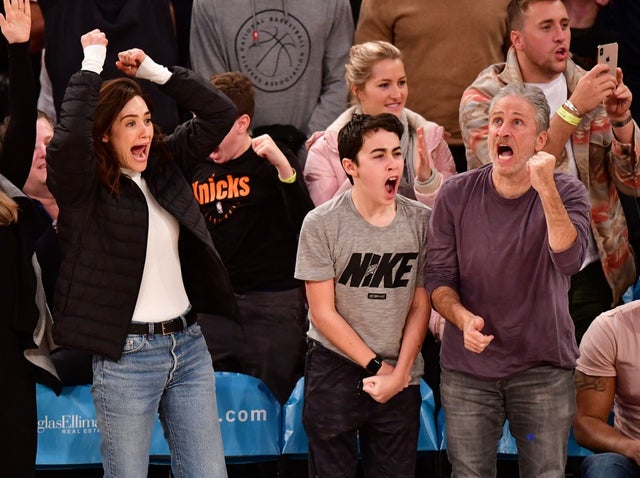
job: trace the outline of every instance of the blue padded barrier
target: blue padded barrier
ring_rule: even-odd
[[[308,444],[306,434],[302,422],[302,415],[304,384],[304,378],[300,378],[286,403],[283,407],[283,431],[282,454],[294,455],[307,454],[308,450]],[[438,451],[437,430],[434,417],[435,411],[435,404],[432,389],[421,379],[420,386],[422,401],[420,412],[420,426],[417,451]]]
[[[439,451],[437,436],[437,429],[435,419],[435,402],[433,392],[422,378],[420,384],[421,397],[422,399],[420,411],[420,424],[417,451]]]
[[[225,457],[236,462],[261,460],[267,457],[277,457],[280,453],[281,427],[281,407],[270,391],[259,379],[238,373],[216,372],[216,393]],[[89,385],[63,387],[63,393],[58,397],[48,388],[38,384],[36,389],[38,409],[38,451],[36,464],[39,468],[84,465],[100,465],[102,461],[100,453],[100,439]],[[156,419],[152,435],[150,454],[152,463],[164,463],[169,461],[169,449],[160,422]]]
[[[257,461],[280,455],[281,414],[281,407],[269,389],[258,378],[233,372],[215,372],[217,405],[225,456],[227,460],[235,463]],[[156,420],[152,437],[151,450],[152,462],[159,463],[168,462],[170,458],[169,450],[160,421]]]
[[[155,421],[151,439],[150,452],[150,462],[154,464],[162,464],[170,462],[170,453],[168,444],[165,438],[162,426],[158,417]]]
[[[567,453],[568,457],[585,457],[594,453],[588,449],[581,446],[575,440],[573,428],[571,428],[568,442]]]
[[[518,451],[516,441],[512,434],[511,434],[508,420],[505,421],[503,428],[503,433],[498,443],[498,454],[507,455],[517,455]]]
[[[281,422],[281,406],[267,387],[257,378],[237,373],[227,372],[216,372],[216,393],[225,457],[253,457],[257,456],[268,457],[278,456],[280,452]]]
[[[304,383],[304,378],[300,378],[283,407],[282,418],[283,425],[282,426],[282,454],[288,454],[292,455],[299,454],[306,454],[308,451],[308,444],[306,434],[302,422],[302,414]]]
[[[83,465],[100,465],[102,461],[100,453],[100,437],[95,416],[95,411],[90,393],[90,385],[83,385],[64,388],[60,396],[56,396],[47,386],[36,384],[36,394],[38,414],[38,444],[36,462],[37,467],[53,467]]]

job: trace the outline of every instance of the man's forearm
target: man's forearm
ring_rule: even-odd
[[[464,307],[457,292],[453,289],[447,286],[440,286],[435,289],[431,295],[432,306],[447,320],[453,324],[461,330],[463,330],[464,324],[464,316],[460,313],[468,312]]]
[[[571,247],[574,243],[577,237],[577,230],[570,218],[558,191],[554,189],[539,195],[543,208],[547,225],[549,246],[553,252],[561,252]]]

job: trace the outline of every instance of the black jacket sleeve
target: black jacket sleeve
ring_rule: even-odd
[[[22,188],[29,174],[35,145],[37,112],[37,96],[35,82],[29,50],[29,42],[8,44],[9,68],[9,112],[10,118],[4,137],[0,157],[0,172],[16,186]]]
[[[47,149],[47,186],[60,206],[69,206],[82,203],[86,200],[88,193],[94,188],[97,181],[96,163],[92,131],[99,90],[103,80],[99,75],[93,72],[83,70],[74,74],[69,81],[61,107],[58,123],[54,130],[54,135]]]
[[[174,132],[166,137],[166,146],[184,173],[188,175],[192,167],[199,161],[206,157],[219,145],[231,128],[238,116],[238,112],[235,106],[225,95],[194,72],[188,69],[176,66],[171,68],[173,74],[167,83],[161,87],[163,91],[173,97],[179,105],[192,112],[194,117],[177,127]]]

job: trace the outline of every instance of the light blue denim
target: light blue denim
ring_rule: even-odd
[[[510,420],[510,430],[517,442],[519,473],[520,478],[564,478],[567,454],[567,443],[572,419],[575,413],[575,391],[572,371],[551,366],[536,366],[505,380],[495,381],[481,380],[466,374],[444,370],[441,377],[441,392],[446,424],[448,456],[452,466],[452,478],[464,478],[473,477],[492,478],[496,476],[498,442],[501,436],[505,419]]]
[[[153,426],[158,413],[171,454],[172,476],[176,478],[227,478],[215,393],[215,380],[210,355],[199,326],[194,324],[182,331],[168,335],[128,335],[121,359],[117,362],[99,356],[93,359],[93,383],[91,391],[101,434],[101,450],[105,478],[147,478],[150,446]]]
[[[614,453],[600,453],[587,456],[583,461],[580,468],[580,474],[581,478],[640,478],[640,466],[634,461],[620,454]]]

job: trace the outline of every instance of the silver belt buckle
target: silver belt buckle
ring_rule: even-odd
[[[162,335],[168,335],[172,333],[172,331],[166,331],[165,328],[166,325],[172,323],[172,320],[167,320],[169,321],[165,321],[161,322]]]

